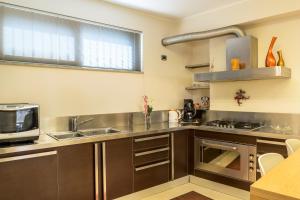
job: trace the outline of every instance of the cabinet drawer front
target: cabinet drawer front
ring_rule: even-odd
[[[134,192],[138,191],[155,186],[169,181],[169,161],[164,161],[151,165],[147,165],[142,167],[136,168],[135,167],[134,182]]]
[[[273,152],[274,153],[278,153],[284,156],[285,157],[287,157],[287,149],[284,141],[278,141],[264,140],[258,139],[257,142],[257,152],[260,156],[261,155],[265,153],[269,153]]]
[[[57,151],[51,151],[47,152],[4,158],[0,160],[0,199],[7,200],[16,200],[20,199],[25,200],[53,200],[58,199],[57,169],[58,165],[57,156]]]
[[[169,147],[165,147],[163,148],[162,148],[146,151],[135,153],[134,154],[134,166],[138,166],[145,165],[149,163],[151,163],[163,160],[169,160]]]
[[[162,135],[157,135],[145,137],[134,138],[134,143],[133,147],[135,152],[138,151],[151,149],[159,147],[168,146],[169,146],[169,141],[170,135],[168,134],[160,134]]]

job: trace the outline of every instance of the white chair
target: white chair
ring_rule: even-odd
[[[263,176],[267,173],[274,167],[282,161],[284,160],[284,158],[281,154],[275,153],[267,153],[260,156],[259,155],[258,161],[261,174],[261,176]]]
[[[288,139],[284,142],[286,143],[287,151],[289,156],[293,153],[298,149],[300,148],[300,140],[298,139]]]

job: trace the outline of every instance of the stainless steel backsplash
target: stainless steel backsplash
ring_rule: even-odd
[[[202,121],[221,120],[233,120],[240,121],[259,122],[263,122],[267,125],[270,125],[284,127],[289,126],[295,134],[300,132],[300,114],[278,113],[270,113],[248,112],[221,111],[207,111]],[[79,116],[79,123],[93,118],[93,120],[79,126],[79,130],[88,129],[93,129],[107,127],[129,127],[135,125],[140,125],[144,124],[144,114],[141,112],[131,112],[129,113],[119,113],[107,114],[85,115]],[[59,117],[51,120],[51,122],[45,123],[42,130],[45,132],[54,131],[68,131],[70,118],[75,116],[67,116],[65,117]],[[151,116],[151,123],[159,123],[168,122],[168,111],[164,110],[162,111],[154,111]]]
[[[144,114],[141,112],[132,112],[130,113],[120,113],[106,114],[84,115],[79,116],[78,121],[79,123],[90,119],[94,119],[93,120],[83,124],[79,126],[79,130],[89,129],[93,129],[107,127],[129,127],[135,125],[144,124]],[[70,118],[75,116],[68,116],[64,117],[57,117],[51,121],[51,127],[43,126],[43,131],[47,132],[52,131],[69,131],[69,126]],[[157,123],[168,122],[168,111],[153,111],[151,115],[151,123]]]

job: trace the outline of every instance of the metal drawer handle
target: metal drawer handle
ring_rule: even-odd
[[[163,148],[154,150],[148,151],[137,153],[135,153],[135,157],[137,157],[150,154],[161,152],[170,150],[169,149],[169,147],[165,147],[167,148]]]
[[[162,135],[150,137],[135,139],[134,138],[134,142],[140,142],[152,140],[164,138],[169,138],[169,134],[165,134],[167,135]]]
[[[96,200],[99,200],[99,160],[100,162],[99,157],[99,143],[95,143],[97,144],[94,144],[94,153],[95,159],[94,157],[95,164],[94,162],[95,172],[95,194]]]
[[[135,167],[135,171],[140,171],[151,168],[167,164],[171,163],[170,162],[168,159],[167,161],[165,161],[153,164],[140,167],[136,168]]]
[[[33,154],[18,156],[10,157],[6,158],[2,158],[0,159],[0,163],[2,163],[14,161],[29,159],[33,158],[44,157],[52,155],[56,155],[57,153],[57,151],[49,151],[51,152],[46,152]]]
[[[233,146],[227,146],[219,144],[215,144],[209,143],[203,141],[202,144],[208,146],[209,147],[216,148],[220,148],[226,150],[237,150],[237,147]]]
[[[265,140],[257,139],[257,143],[270,144],[275,145],[286,146],[285,142],[281,142],[275,141]]]

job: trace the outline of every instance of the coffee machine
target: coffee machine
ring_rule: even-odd
[[[195,108],[194,103],[192,99],[184,99],[184,107],[182,113],[181,124],[185,125],[194,124],[200,124],[202,120],[205,113],[205,110],[198,109],[198,110]]]
[[[196,109],[194,108],[194,104],[192,99],[184,99],[184,106],[182,116],[182,121],[185,122],[192,122],[194,121],[194,117],[195,117],[197,113],[196,114]]]

